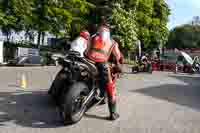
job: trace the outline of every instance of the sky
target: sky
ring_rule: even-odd
[[[194,17],[192,16],[200,16],[200,0],[166,0],[166,1],[168,4],[171,10],[171,14],[169,18],[168,28],[171,29],[175,27],[176,26],[187,23]]]

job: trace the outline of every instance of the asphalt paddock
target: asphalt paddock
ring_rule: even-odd
[[[142,73],[138,74],[131,74],[127,68],[125,73],[123,74],[122,78],[118,80],[117,84],[118,100],[118,111],[120,114],[120,119],[113,121],[108,121],[107,117],[109,114],[107,105],[99,106],[95,107],[88,111],[80,122],[76,124],[67,126],[63,126],[60,120],[55,106],[47,95],[47,91],[56,74],[60,68],[56,67],[0,67],[0,133],[67,133],[144,133],[200,133],[200,75],[177,74],[161,72],[153,72],[153,74]],[[22,73],[26,75],[28,87],[25,89],[20,88],[20,81]]]

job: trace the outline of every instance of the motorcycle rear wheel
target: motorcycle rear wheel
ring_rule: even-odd
[[[84,100],[84,98],[86,98],[89,92],[87,85],[81,82],[78,82],[72,85],[67,89],[69,89],[67,93],[65,95],[64,93],[63,99],[64,101],[62,105],[62,109],[60,109],[60,115],[62,120],[65,125],[69,124],[73,124],[79,122],[82,118],[87,108],[87,107],[82,105]]]
[[[134,66],[133,68],[132,66],[132,73],[135,74],[139,72],[139,67],[138,66]]]

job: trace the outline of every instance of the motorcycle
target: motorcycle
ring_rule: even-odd
[[[98,82],[100,80],[98,77],[98,71],[94,63],[89,60],[85,58],[81,57],[79,53],[75,51],[71,51],[65,56],[59,56],[57,59],[62,68],[56,77],[50,88],[49,92],[48,92],[55,102],[57,106],[59,109],[59,113],[64,124],[73,124],[79,122],[83,116],[86,111],[90,108],[100,103],[101,102],[99,99],[100,92]],[[119,78],[119,74],[116,70],[114,64],[110,65],[111,69],[112,77],[114,82]],[[93,103],[91,102],[95,100],[99,100],[96,104],[91,104]]]
[[[200,73],[200,64],[196,63],[198,64],[193,65],[193,68],[192,68],[194,72],[196,72]]]
[[[150,61],[147,61],[145,64],[140,62],[138,63],[136,64],[138,65],[133,66],[132,69],[132,73],[137,74],[135,73],[144,72],[152,73],[152,65]]]

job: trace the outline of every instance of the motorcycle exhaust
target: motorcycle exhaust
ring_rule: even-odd
[[[86,106],[91,102],[92,98],[93,94],[94,96],[95,90],[96,89],[92,89],[92,91],[91,91],[86,99],[82,105],[82,106]]]

